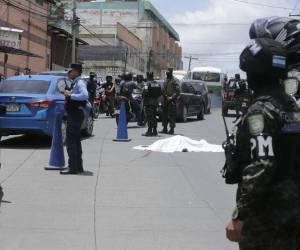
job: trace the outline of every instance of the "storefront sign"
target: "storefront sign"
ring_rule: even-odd
[[[20,48],[20,32],[8,31],[0,29],[0,46],[3,46],[10,47],[18,49]]]

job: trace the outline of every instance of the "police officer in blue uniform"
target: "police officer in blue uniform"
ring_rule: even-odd
[[[69,72],[69,78],[74,81],[70,90],[65,90],[66,103],[65,107],[67,114],[66,142],[67,151],[69,158],[68,165],[68,169],[60,172],[62,174],[77,174],[83,172],[82,150],[81,141],[81,128],[84,118],[84,108],[87,104],[88,99],[89,97],[87,89],[87,85],[86,81],[81,78],[82,70],[82,64],[71,64],[71,68]]]

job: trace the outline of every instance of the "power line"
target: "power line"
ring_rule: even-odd
[[[104,40],[103,40],[96,36],[98,34],[94,33],[81,24],[79,25],[82,27],[90,34],[95,38],[101,42],[106,44],[107,45],[112,45],[110,44]]]
[[[221,22],[219,23],[189,23],[191,24],[185,23],[170,23],[174,26],[193,26],[197,25],[210,26],[248,26],[251,24],[249,23],[229,23]]]
[[[188,44],[194,44],[209,45],[216,45],[220,44],[224,45],[222,44],[227,45],[225,44],[232,45],[245,45],[247,42],[242,43],[244,42],[192,42],[186,41],[182,41],[179,43]]]
[[[282,6],[278,6],[272,5],[261,3],[256,2],[252,2],[244,0],[229,0],[232,1],[237,2],[250,5],[262,6],[265,7],[277,9],[292,10],[297,10],[295,9]]]
[[[297,1],[293,9],[294,12],[298,6],[298,5],[300,1],[300,0],[297,0]]]

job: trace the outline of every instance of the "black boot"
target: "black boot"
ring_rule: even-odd
[[[170,131],[169,129],[168,134],[173,135],[174,135],[174,128],[170,128]]]
[[[153,128],[149,127],[146,133],[142,134],[142,136],[149,136],[147,137],[152,136],[153,136],[152,129]]]
[[[159,133],[167,134],[168,133],[167,128],[168,127],[164,127],[163,130],[159,131]]]
[[[157,128],[155,126],[152,131],[153,136],[158,136]]]

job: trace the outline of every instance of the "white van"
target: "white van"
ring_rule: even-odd
[[[181,70],[177,70],[173,71],[173,76],[179,80],[181,81],[182,80],[186,77],[187,73],[187,71]]]
[[[208,67],[194,67],[187,75],[187,79],[198,80],[200,80],[206,82],[209,92],[212,93],[219,95],[220,94],[221,96],[221,90],[223,85],[224,79],[224,74],[220,68]]]

